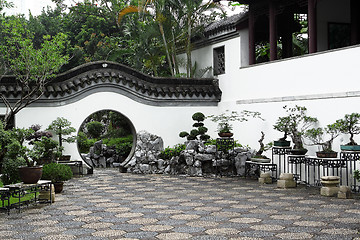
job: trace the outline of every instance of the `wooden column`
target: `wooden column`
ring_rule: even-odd
[[[276,9],[274,4],[273,1],[270,0],[269,5],[269,35],[270,53],[270,61],[276,60],[277,58],[277,41],[276,22]]]
[[[359,0],[351,0],[351,7],[350,5],[351,13],[351,45],[359,44],[360,42],[360,12],[359,14],[360,8],[360,4]]]
[[[255,18],[254,9],[252,5],[250,3],[249,8],[249,21],[248,19],[249,27],[249,65],[252,65],[256,63],[255,48]]]
[[[317,26],[316,15],[316,0],[308,0],[308,28],[309,48],[309,53],[313,53],[317,52],[317,29],[316,24]]]
[[[282,21],[285,21],[286,23],[284,31],[281,37],[282,37],[282,57],[285,58],[292,57],[293,55],[292,33],[291,23],[293,22],[293,13],[289,12],[290,13],[284,13],[283,16]]]

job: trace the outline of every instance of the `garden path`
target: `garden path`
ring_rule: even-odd
[[[65,184],[63,193],[56,195],[56,202],[51,205],[30,208],[19,213],[12,211],[10,215],[0,214],[0,239],[162,239],[190,239],[203,240],[254,239],[360,239],[360,199],[344,200],[320,196],[319,189],[301,186],[295,189],[277,189],[276,184],[260,185],[256,180],[236,178],[210,178],[158,175],[139,175],[120,173],[113,169],[95,170],[94,175],[71,179]]]

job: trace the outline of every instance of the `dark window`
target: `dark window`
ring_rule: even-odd
[[[343,47],[350,46],[351,36],[351,28],[350,24],[344,23],[328,23],[328,44],[329,49],[334,49]]]
[[[214,67],[214,74],[217,75],[224,74],[225,72],[225,57],[224,46],[216,48],[213,49]]]

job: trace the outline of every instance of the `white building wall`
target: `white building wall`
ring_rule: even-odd
[[[360,86],[357,71],[357,59],[360,53],[360,46],[310,55],[302,57],[252,66],[240,69],[233,75],[226,74],[221,76],[220,81],[221,90],[223,91],[222,100],[219,105],[219,111],[232,110],[240,111],[245,110],[257,111],[261,112],[266,121],[252,120],[245,123],[239,123],[235,125],[235,138],[239,139],[241,143],[248,144],[254,148],[258,148],[257,140],[261,137],[260,131],[264,131],[266,135],[265,140],[269,142],[280,138],[282,134],[274,130],[272,126],[280,116],[286,116],[282,108],[285,105],[293,106],[297,104],[308,108],[309,115],[316,117],[320,120],[320,126],[325,126],[341,118],[346,114],[360,111],[355,106],[360,105]],[[335,140],[334,150],[339,150],[340,143],[346,144],[349,136],[341,136]],[[309,154],[314,154],[316,148],[311,146]],[[356,139],[360,144],[360,136]]]

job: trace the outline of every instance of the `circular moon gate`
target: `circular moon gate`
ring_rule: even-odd
[[[81,125],[77,135],[77,144],[78,150],[82,158],[87,164],[93,168],[108,168],[119,167],[122,162],[132,157],[135,151],[136,139],[136,131],[131,121],[125,115],[113,110],[101,110],[91,114],[85,119]]]

